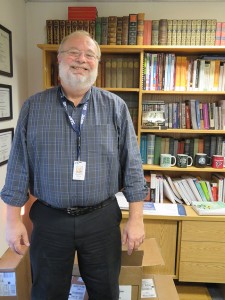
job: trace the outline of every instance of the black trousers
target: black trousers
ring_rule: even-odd
[[[33,205],[30,211],[30,217],[33,223],[33,230],[31,238],[30,254],[32,274],[32,300],[68,300],[75,253],[77,251],[79,267],[81,275],[85,283],[90,300],[118,300],[119,296],[119,289],[118,280],[121,262],[121,236],[120,232],[121,212],[116,200],[107,206],[87,214],[79,216],[71,216],[64,212],[53,208],[48,207],[37,201]]]

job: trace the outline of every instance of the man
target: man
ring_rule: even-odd
[[[26,203],[28,189],[38,199],[31,208],[30,215],[33,225],[30,250],[33,285],[32,286],[32,300],[68,300],[75,251],[77,253],[80,272],[86,285],[90,300],[117,300],[119,296],[118,279],[120,270],[121,244],[120,224],[121,213],[114,195],[122,189],[129,203],[129,217],[122,235],[122,242],[127,245],[129,254],[140,246],[144,239],[143,210],[143,200],[147,193],[136,137],[127,107],[122,99],[112,93],[93,87],[96,78],[101,53],[98,44],[84,31],[78,31],[64,38],[59,48],[58,55],[60,86],[37,94],[29,98],[22,107],[11,151],[5,185],[0,195],[7,206],[7,214],[6,235],[9,247],[22,255],[21,244],[29,245],[27,232],[20,218],[20,208]]]

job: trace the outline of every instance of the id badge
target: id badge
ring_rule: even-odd
[[[84,180],[85,178],[86,162],[80,161],[74,161],[73,176],[73,180]]]

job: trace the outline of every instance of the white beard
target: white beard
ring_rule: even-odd
[[[59,76],[62,82],[66,85],[73,89],[77,89],[79,86],[79,89],[89,89],[95,82],[97,77],[97,73],[98,69],[96,68],[92,71],[90,72],[90,76],[82,76],[78,74],[74,74],[69,70],[69,66],[62,61],[59,64]]]

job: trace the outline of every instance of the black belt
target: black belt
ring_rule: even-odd
[[[66,208],[60,208],[53,206],[42,200],[38,199],[39,202],[44,205],[51,208],[59,210],[73,216],[77,216],[82,215],[89,213],[98,209],[100,209],[108,205],[117,198],[114,196],[112,196],[102,202],[92,206],[77,206]]]

